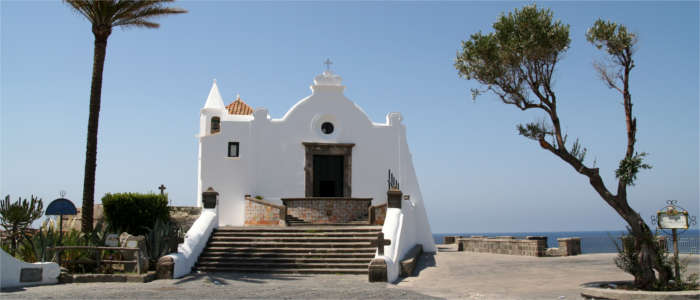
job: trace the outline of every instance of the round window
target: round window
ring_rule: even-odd
[[[334,129],[334,125],[332,123],[328,122],[324,122],[321,126],[321,131],[325,134],[329,134],[333,133]]]

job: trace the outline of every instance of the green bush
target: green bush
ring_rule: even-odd
[[[158,219],[166,223],[169,219],[169,212],[167,195],[163,195],[151,193],[147,194],[133,193],[121,193],[111,194],[107,193],[102,199],[102,202],[104,210],[105,220],[110,227],[120,231],[124,231],[134,235],[141,235],[147,233],[149,228],[153,228]]]
[[[624,235],[619,238],[620,244],[616,239],[612,239],[618,252],[618,256],[613,260],[618,268],[632,275],[636,272],[640,272],[641,268],[638,261],[641,251],[638,241],[633,237],[629,227],[628,229],[629,235]],[[653,285],[650,290],[659,291],[676,291],[695,290],[700,286],[697,273],[691,273],[687,271],[688,260],[680,260],[680,276],[679,280],[674,279],[670,280],[657,280]],[[654,251],[658,256],[652,258],[656,263],[671,271],[673,264],[673,258],[664,251]],[[660,247],[659,243],[654,241],[649,243],[655,247]]]

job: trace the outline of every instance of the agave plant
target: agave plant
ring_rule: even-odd
[[[169,253],[171,249],[170,244],[171,239],[174,239],[173,234],[172,227],[169,221],[167,223],[159,219],[154,224],[153,228],[147,228],[145,237],[146,243],[146,250],[150,261],[150,265],[155,266],[155,264],[160,257]]]

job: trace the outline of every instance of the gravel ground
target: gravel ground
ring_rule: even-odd
[[[158,280],[148,283],[88,283],[30,287],[3,291],[0,295],[1,299],[201,299],[249,299],[253,298],[272,299],[440,299],[579,299],[579,285],[586,282],[608,280],[628,280],[633,277],[617,269],[613,262],[614,254],[591,254],[568,257],[531,257],[465,252],[457,252],[448,247],[436,255],[423,255],[418,267],[420,276],[405,278],[395,284],[369,283],[366,275],[329,275],[295,276],[229,273],[197,274],[174,280]],[[700,272],[700,256],[694,255],[690,257],[689,271]]]

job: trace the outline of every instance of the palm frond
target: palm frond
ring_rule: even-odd
[[[82,15],[94,25],[104,25],[111,28],[120,26],[129,27],[133,26],[137,27],[158,28],[159,24],[149,19],[172,14],[186,13],[186,10],[180,8],[164,6],[169,3],[175,0],[64,0],[71,8]]]

